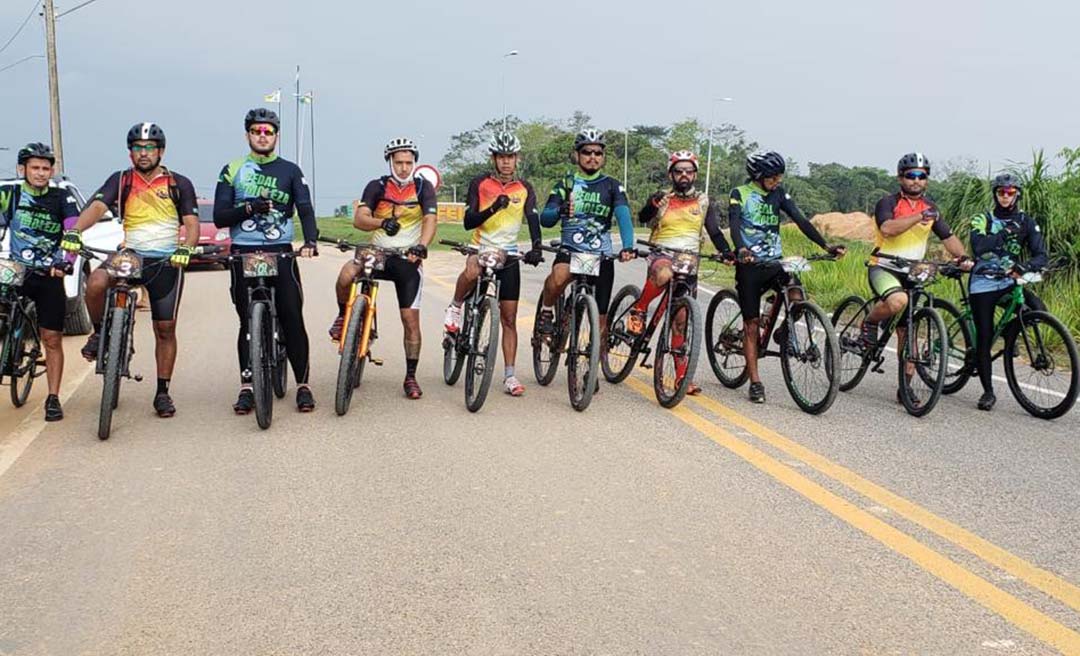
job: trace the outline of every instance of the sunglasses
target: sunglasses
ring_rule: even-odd
[[[147,153],[153,152],[159,149],[159,146],[156,144],[149,144],[145,145],[135,144],[129,147],[131,152],[136,153],[142,152]]]
[[[696,173],[697,169],[690,167],[676,167],[672,169],[672,172],[678,175],[690,175]]]
[[[924,180],[928,178],[928,174],[924,172],[920,171],[908,171],[903,174],[903,177],[908,180]]]
[[[1010,186],[1005,188],[1000,188],[995,191],[998,196],[1009,197],[1013,197],[1019,195],[1019,190]]]
[[[253,127],[248,130],[249,134],[255,136],[259,136],[263,135],[268,136],[275,136],[277,132],[275,128],[269,127]]]
[[[601,149],[582,149],[579,153],[580,155],[590,157],[599,157],[604,155],[604,151]]]

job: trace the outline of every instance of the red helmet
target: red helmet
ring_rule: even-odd
[[[680,162],[691,162],[694,166],[695,172],[698,168],[698,158],[691,150],[679,150],[672,153],[669,158],[668,172],[670,172],[675,165]]]

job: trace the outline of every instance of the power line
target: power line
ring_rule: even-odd
[[[0,46],[0,53],[7,49],[25,27],[34,14],[40,4],[40,0],[36,0],[29,13],[22,23],[19,27],[3,46]]]
[[[0,72],[2,72],[12,68],[26,61],[37,58],[44,58],[45,56],[41,54],[37,54],[35,55],[27,56],[2,68],[0,68]]]
[[[56,15],[57,19],[72,13],[80,9],[97,1],[98,0],[86,0],[86,1],[70,9],[60,13]]]

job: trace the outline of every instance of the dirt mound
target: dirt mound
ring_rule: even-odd
[[[876,236],[876,229],[873,218],[862,212],[845,213],[834,212],[816,215],[810,221],[827,239],[834,238],[856,241],[873,242]]]

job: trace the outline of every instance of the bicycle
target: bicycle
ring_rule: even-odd
[[[0,384],[7,378],[12,403],[16,408],[24,406],[31,391],[34,379],[45,373],[44,366],[43,351],[34,303],[21,295],[20,290],[28,275],[48,275],[48,269],[31,269],[24,264],[15,260],[0,258]]]
[[[639,356],[646,361],[651,354],[649,343],[658,326],[660,330],[653,366],[653,388],[657,400],[662,407],[673,408],[683,400],[695,374],[701,343],[702,317],[693,286],[701,258],[696,251],[668,247],[639,239],[638,244],[648,247],[651,253],[670,258],[673,276],[662,292],[659,303],[640,334],[635,335],[627,330],[626,321],[631,309],[641,295],[641,290],[634,284],[625,285],[615,294],[608,315],[608,337],[600,360],[606,381],[615,384],[621,382],[629,375]],[[644,361],[642,367],[651,368]]]
[[[772,356],[780,358],[783,378],[790,395],[802,411],[815,415],[824,413],[834,402],[839,386],[840,351],[837,336],[826,313],[808,297],[797,274],[811,271],[811,262],[837,260],[833,255],[814,255],[809,257],[793,256],[780,261],[781,269],[789,274],[787,283],[773,283],[770,295],[765,298],[768,307],[762,312],[763,320],[759,322],[758,358]],[[706,313],[705,330],[708,346],[706,350],[711,367],[718,380],[727,388],[736,389],[745,384],[749,376],[744,350],[744,325],[737,294],[733,289],[723,289],[713,296]],[[785,329],[777,332],[779,351],[768,350],[768,344],[782,309],[785,319]]]
[[[539,384],[545,387],[553,381],[562,353],[566,354],[568,388],[571,406],[578,411],[584,411],[590,404],[598,382],[600,351],[598,307],[595,300],[595,280],[599,275],[602,262],[619,258],[605,254],[573,252],[560,246],[560,242],[556,240],[541,249],[555,254],[566,253],[570,256],[569,266],[572,278],[555,306],[555,335],[543,336],[537,331],[543,304],[543,295],[538,299],[532,337],[534,373]]]
[[[907,275],[902,286],[909,299],[904,311],[890,318],[874,344],[868,347],[862,342],[862,325],[874,304],[883,299],[876,294],[867,301],[857,295],[848,296],[837,306],[832,318],[840,343],[840,391],[851,391],[861,382],[868,370],[883,374],[884,353],[893,332],[903,327],[906,333],[899,352],[898,383],[898,398],[908,413],[917,417],[925,416],[934,408],[942,393],[945,381],[948,347],[948,337],[942,317],[934,308],[935,297],[927,288],[935,279],[941,267],[952,266],[951,262],[911,260],[893,256],[882,256],[890,268]]]
[[[443,374],[446,385],[454,385],[464,367],[465,373],[465,404],[470,413],[481,410],[489,391],[497,357],[501,323],[498,302],[500,283],[496,274],[499,269],[522,259],[499,248],[480,248],[449,240],[440,240],[440,244],[446,245],[465,256],[475,255],[482,272],[473,290],[463,304],[461,326],[456,333],[446,333],[443,340],[444,358]]]
[[[351,285],[344,320],[345,328],[338,347],[340,356],[335,397],[335,410],[338,416],[343,416],[348,411],[354,391],[361,383],[366,363],[370,361],[377,366],[382,366],[383,360],[372,357],[371,350],[372,343],[377,339],[377,319],[376,302],[380,282],[373,277],[374,272],[384,270],[387,257],[404,257],[404,252],[398,249],[378,247],[370,244],[355,244],[340,240],[334,244],[343,252],[354,249],[354,262],[361,266]]]
[[[1028,307],[1025,302],[1024,286],[1041,282],[1048,270],[1027,272],[1019,276],[1011,290],[999,303],[1002,313],[994,326],[992,344],[1003,337],[1005,346],[991,356],[991,362],[1002,357],[1008,385],[1013,396],[1025,411],[1040,419],[1053,419],[1063,416],[1073,407],[1080,391],[1080,368],[1076,346],[1069,330],[1049,312]],[[949,339],[948,364],[943,394],[952,394],[962,389],[971,377],[978,373],[975,350],[976,329],[969,299],[969,291],[962,279],[964,272],[957,267],[942,267],[943,276],[957,281],[961,297],[960,309],[945,299],[934,298],[934,307],[943,315]],[[1012,278],[1008,272],[990,272],[982,274],[995,279]],[[1053,385],[1055,374],[1061,374],[1068,384]],[[1047,405],[1028,395],[1027,391],[1047,398]],[[1046,383],[1046,390],[1039,383]]]
[[[257,252],[224,255],[211,255],[205,260],[225,264],[239,262],[244,283],[248,284],[248,324],[249,372],[252,382],[256,420],[259,427],[265,430],[271,426],[273,412],[273,397],[280,399],[285,396],[287,389],[287,354],[283,331],[279,329],[274,288],[268,284],[268,280],[279,275],[280,260],[298,257],[298,252]]]

